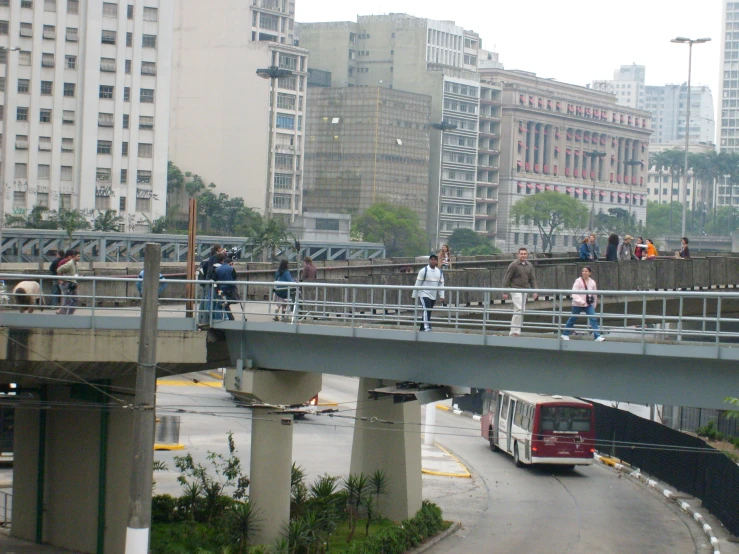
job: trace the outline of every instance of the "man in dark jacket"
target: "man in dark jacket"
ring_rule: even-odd
[[[518,253],[518,259],[510,264],[503,281],[502,288],[527,289],[538,287],[536,279],[535,270],[532,264],[527,261],[528,255],[527,248],[521,247]],[[509,335],[512,336],[520,336],[523,322],[523,314],[525,310],[526,302],[528,293],[524,292],[518,293],[511,293],[511,298],[513,305],[513,313]],[[533,300],[538,299],[538,293],[533,293]],[[508,295],[504,293],[503,298],[506,299]]]
[[[51,305],[56,306],[60,305],[61,299],[61,293],[60,280],[54,280],[52,284],[52,298]],[[51,275],[56,276],[57,274],[57,269],[61,261],[65,259],[65,254],[64,250],[56,250],[56,258],[51,263],[49,267],[49,271]]]
[[[236,283],[237,277],[232,258],[225,258],[221,264],[215,269],[214,278],[218,283],[218,287],[222,296],[225,300],[224,304],[224,308],[227,313],[227,317],[231,320],[235,320],[231,311],[230,302],[238,302],[241,300]]]

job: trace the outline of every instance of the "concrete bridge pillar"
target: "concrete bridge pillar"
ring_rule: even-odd
[[[252,426],[249,497],[258,512],[259,526],[252,540],[254,544],[269,544],[284,535],[285,527],[289,524],[290,512],[292,454],[293,422],[293,415],[279,412],[272,406],[252,407]]]
[[[53,545],[84,553],[123,552],[125,543],[132,436],[132,415],[129,410],[115,409],[113,400],[85,384],[66,386],[40,386],[40,405],[15,408],[13,498],[11,536],[33,542]],[[98,384],[107,392],[112,384],[124,391],[135,386],[135,382],[127,378]],[[112,392],[113,396],[127,400],[127,396]]]
[[[421,508],[422,490],[421,439],[420,431],[421,415],[420,404],[416,401],[397,403],[390,397],[382,397],[375,400],[368,400],[368,391],[393,383],[377,379],[361,378],[359,384],[358,401],[356,413],[357,418],[375,418],[395,423],[388,424],[358,419],[355,424],[351,461],[351,474],[363,473],[367,476],[378,470],[384,470],[388,480],[388,493],[380,497],[380,511],[383,516],[395,521],[401,521],[413,516]]]

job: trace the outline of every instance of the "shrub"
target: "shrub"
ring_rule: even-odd
[[[428,501],[424,501],[421,509],[413,518],[403,521],[401,525],[384,530],[372,535],[362,544],[353,544],[346,549],[345,554],[401,554],[444,529],[441,508]]]
[[[177,499],[170,495],[166,494],[157,495],[152,497],[152,514],[151,516],[153,524],[160,523],[170,523],[177,520],[176,508],[177,504]]]

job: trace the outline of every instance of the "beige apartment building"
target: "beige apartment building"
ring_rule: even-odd
[[[481,79],[500,83],[502,90],[502,141],[500,149],[500,184],[498,196],[498,224],[497,245],[506,252],[513,252],[523,245],[534,251],[540,247],[537,227],[509,219],[512,205],[529,195],[545,191],[555,191],[582,200],[594,213],[607,212],[610,207],[629,210],[642,224],[646,218],[646,180],[648,160],[649,113],[619,105],[613,95],[578,86],[540,78],[533,73],[495,69],[481,69]],[[554,250],[573,248],[573,229],[555,236]]]
[[[302,211],[302,162],[304,146],[303,131],[306,103],[308,50],[294,46],[294,0],[219,0],[217,7],[201,0],[179,0],[175,9],[170,139],[170,159],[183,170],[200,175],[206,183],[216,183],[216,191],[243,198],[247,206],[291,223]],[[256,70],[272,66],[291,71],[291,75],[273,81],[259,77]]]
[[[311,52],[311,67],[331,72],[331,87],[353,87],[384,88],[415,93],[431,97],[431,129],[426,221],[430,248],[435,249],[457,228],[477,229],[489,236],[494,236],[493,218],[476,218],[476,199],[478,195],[478,140],[480,136],[480,102],[481,86],[477,70],[481,48],[480,36],[449,21],[437,21],[400,14],[377,16],[359,16],[356,22],[310,23],[297,25],[300,44]],[[484,128],[499,136],[499,122],[488,119]],[[498,183],[494,176],[484,182],[486,202],[491,188]],[[433,126],[443,122],[454,127],[443,131]]]

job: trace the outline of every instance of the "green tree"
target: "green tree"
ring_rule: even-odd
[[[407,256],[414,256],[418,255],[426,250],[426,243],[425,232],[421,227],[418,215],[410,209],[385,203],[379,203],[373,205],[354,221],[352,232],[356,235],[361,235],[364,241],[384,243],[388,257]]]
[[[118,232],[121,230],[121,226],[124,222],[124,218],[118,215],[118,213],[114,210],[109,209],[104,212],[98,211],[94,222],[93,229],[97,231],[110,232]]]
[[[511,219],[518,224],[522,221],[525,225],[530,222],[538,228],[542,241],[543,252],[551,252],[552,246],[552,237],[557,230],[572,230],[584,228],[588,218],[589,210],[582,202],[570,196],[552,191],[547,191],[527,196],[514,204],[511,209]]]
[[[182,189],[185,185],[186,181],[184,173],[172,162],[168,161],[167,178],[167,193],[172,194]]]
[[[630,214],[628,210],[621,208],[609,208],[607,213],[599,212],[596,217],[596,229],[603,234],[616,233],[621,237],[627,233],[634,234],[640,232],[636,220],[636,213]]]
[[[449,236],[448,243],[451,251],[460,255],[471,256],[476,256],[491,255],[500,253],[499,249],[491,244],[485,237],[470,229],[462,228],[458,228]]]
[[[68,210],[63,208],[54,216],[59,226],[65,231],[70,242],[71,242],[73,233],[80,230],[85,230],[90,228],[90,224],[84,213],[80,210]]]
[[[9,227],[16,227],[30,229],[57,229],[58,225],[55,216],[56,212],[50,211],[48,207],[42,206],[34,206],[27,215],[20,215],[6,214],[5,224]]]
[[[288,231],[284,222],[278,218],[272,218],[268,220],[262,220],[260,216],[257,222],[255,220],[254,227],[250,228],[251,235],[244,233],[251,238],[254,246],[253,253],[256,257],[259,253],[263,253],[263,259],[268,260],[279,247],[292,242],[293,237]]]

